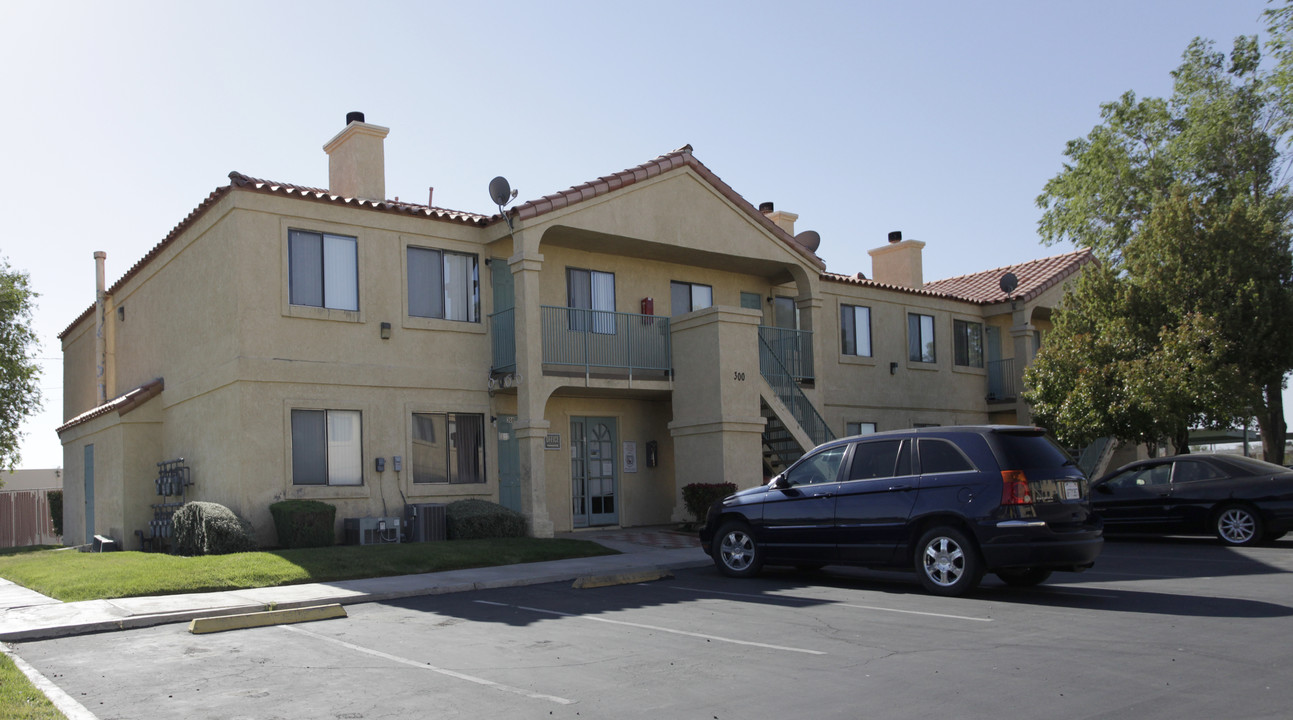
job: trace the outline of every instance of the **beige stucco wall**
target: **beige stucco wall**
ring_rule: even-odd
[[[70,546],[87,542],[85,479],[85,447],[93,444],[94,497],[92,533],[114,538],[126,549],[138,549],[138,542],[132,533],[137,529],[147,529],[147,521],[152,518],[151,503],[158,502],[152,480],[156,475],[154,460],[161,446],[160,402],[154,399],[124,416],[112,413],[99,417],[65,434],[63,479],[64,497],[64,542]]]
[[[571,417],[607,417],[615,419],[617,430],[614,459],[617,477],[619,523],[626,527],[666,523],[673,506],[673,452],[667,426],[669,410],[667,402],[613,398],[579,397],[554,397],[549,401],[546,418],[551,422],[549,433],[560,435],[560,449],[545,451],[546,498],[549,515],[557,531],[573,530],[572,510]],[[624,472],[623,442],[636,442],[637,472]],[[661,463],[655,468],[647,467],[646,446],[649,441],[658,442]]]
[[[987,380],[985,369],[955,365],[952,340],[953,320],[984,321],[978,305],[913,293],[898,293],[863,285],[832,282],[822,284],[823,305],[821,315],[823,325],[818,349],[816,390],[823,416],[837,433],[842,433],[846,422],[875,422],[879,431],[904,428],[921,423],[945,425],[982,423],[988,420],[986,400]],[[840,305],[868,306],[871,310],[872,357],[843,355],[840,343]],[[935,317],[935,363],[912,362],[908,358],[908,316],[911,312]]]

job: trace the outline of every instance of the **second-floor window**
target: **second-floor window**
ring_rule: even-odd
[[[909,360],[913,362],[936,363],[934,322],[933,316],[911,313],[908,316],[908,332]]]
[[[712,286],[685,282],[671,281],[671,315],[676,316],[696,310],[707,308],[713,306],[712,291]]]
[[[615,286],[613,273],[573,268],[567,268],[568,307],[585,310],[585,312],[570,313],[570,330],[589,331],[604,334],[615,334]]]
[[[981,323],[959,320],[954,320],[953,332],[954,350],[954,363],[959,366],[964,366],[978,368],[984,367],[983,352],[983,327]]]
[[[871,343],[870,308],[863,306],[841,305],[841,324],[842,354],[847,355],[870,357],[872,353]]]
[[[408,298],[410,316],[479,323],[479,273],[477,256],[473,255],[409,246],[407,250]]]
[[[291,304],[354,311],[358,310],[358,283],[357,238],[326,233],[289,229],[289,295]]]

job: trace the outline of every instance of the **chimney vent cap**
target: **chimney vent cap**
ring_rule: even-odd
[[[760,203],[759,208],[760,213],[767,214],[774,212],[774,203],[770,201]]]
[[[357,111],[352,111],[346,114],[346,126],[353,122],[358,122],[362,123],[365,122],[365,116],[363,112]]]
[[[888,233],[888,243],[897,243],[902,241],[902,231],[892,231]]]

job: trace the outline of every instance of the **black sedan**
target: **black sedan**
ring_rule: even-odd
[[[1226,545],[1243,546],[1272,541],[1281,537],[1293,528],[1293,470],[1262,461],[1235,455],[1190,454],[1133,462],[1092,482],[1091,500],[1094,510],[1104,521],[1106,533],[1141,532],[1164,534],[1214,534]]]

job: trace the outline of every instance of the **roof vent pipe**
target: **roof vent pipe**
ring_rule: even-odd
[[[363,112],[357,111],[352,111],[346,114],[346,124],[348,125],[353,122],[358,122],[362,123],[365,122],[365,116]]]
[[[93,256],[95,261],[96,275],[96,294],[95,353],[97,398],[96,407],[105,404],[107,400],[107,388],[106,383],[107,367],[105,327],[106,299],[106,284],[105,269],[106,251],[94,251]]]
[[[888,243],[897,243],[902,241],[902,231],[892,231],[888,233]]]

